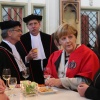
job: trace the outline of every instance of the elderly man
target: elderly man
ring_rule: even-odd
[[[17,82],[19,85],[21,78],[22,80],[21,75],[21,71],[23,71],[23,69],[25,66],[22,60],[21,59],[21,58],[18,52],[17,51],[16,46],[15,48],[15,43],[19,41],[22,34],[21,26],[20,22],[16,21],[13,21],[12,20],[8,21],[0,22],[0,27],[2,31],[1,35],[3,39],[1,43],[0,44],[0,76],[2,76],[2,72],[4,68],[9,68],[11,71],[11,75],[12,77],[16,77],[17,78]]]
[[[34,81],[40,84],[43,84],[44,82],[43,72],[43,68],[46,66],[48,59],[50,55],[53,51],[57,50],[57,48],[54,43],[51,37],[51,35],[49,35],[40,31],[42,16],[38,15],[34,15],[32,14],[24,18],[23,19],[23,20],[26,24],[29,31],[25,34],[21,36],[21,40],[20,43],[17,43],[16,46],[23,60],[24,61],[28,63],[26,64],[30,66],[31,75],[30,73],[30,80]]]

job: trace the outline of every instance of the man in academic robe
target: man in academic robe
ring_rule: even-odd
[[[14,21],[10,20],[8,21],[0,22],[0,27],[2,31],[1,35],[3,39],[2,38],[2,42],[0,44],[0,75],[2,79],[2,75],[3,69],[7,69],[9,68],[11,72],[11,77],[16,77],[17,79],[17,84],[19,84],[21,79],[22,79],[21,75],[21,71],[23,70],[22,66],[24,66],[25,68],[25,66],[15,46],[15,43],[19,41],[22,34],[21,25],[19,21]]]
[[[48,59],[50,55],[53,51],[57,50],[57,47],[55,45],[53,40],[52,39],[51,35],[49,35],[40,31],[39,31],[41,24],[42,16],[38,15],[34,15],[32,14],[24,18],[23,19],[23,20],[26,24],[29,31],[25,34],[21,36],[21,41],[16,44],[16,47],[20,54],[24,62],[27,63],[27,66],[30,66],[30,77],[28,79],[32,81],[34,81],[40,84],[43,84],[44,83],[43,70],[45,67],[47,63]]]

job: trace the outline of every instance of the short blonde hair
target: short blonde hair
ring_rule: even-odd
[[[57,28],[57,33],[56,34],[58,38],[62,38],[60,37],[70,34],[76,35],[74,36],[77,38],[78,33],[76,29],[70,25],[66,23],[65,23],[61,25],[60,25],[58,29]]]

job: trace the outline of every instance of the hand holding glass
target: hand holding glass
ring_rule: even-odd
[[[44,75],[45,81],[51,77],[51,69],[47,67],[44,69]]]

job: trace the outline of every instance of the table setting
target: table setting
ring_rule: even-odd
[[[25,81],[21,81],[20,88],[14,88],[13,90],[14,92],[12,93],[16,95],[15,96],[11,96],[12,92],[11,92],[12,90],[5,91],[6,95],[11,99],[9,100],[49,100],[53,99],[62,100],[74,100],[72,99],[77,100],[90,100],[85,98],[86,97],[80,97],[80,96],[77,92],[70,90],[62,89],[54,87],[48,87],[44,85],[38,85],[37,83],[26,80]]]
[[[86,97],[81,97],[78,92],[77,92],[70,90],[54,87],[46,86],[43,84],[37,84],[36,82],[32,82],[28,80],[26,80],[28,76],[29,78],[29,71],[27,70],[23,72],[23,77],[26,79],[22,81],[20,81],[20,85],[16,88],[17,82],[16,77],[11,77],[10,71],[8,71],[5,73],[4,71],[3,76],[3,78],[5,74],[6,76],[9,75],[9,77],[5,79],[5,78],[3,79],[7,80],[6,82],[9,86],[7,90],[5,92],[7,96],[8,96],[10,100],[34,100],[32,99],[37,100],[49,100],[53,99],[62,100],[74,100],[72,99],[79,100],[90,100],[85,98]],[[51,77],[49,75],[48,77],[45,73],[46,78],[45,76],[45,80],[46,80]]]

